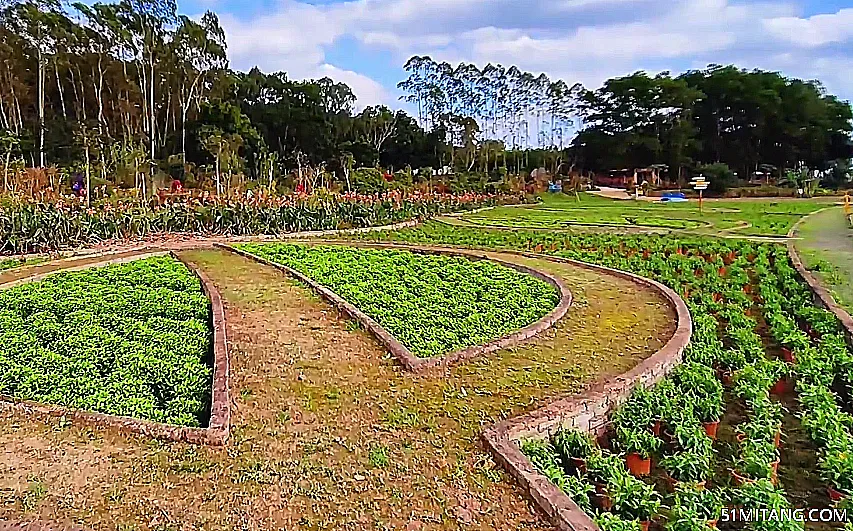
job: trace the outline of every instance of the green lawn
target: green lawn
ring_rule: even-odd
[[[837,302],[850,312],[853,312],[853,232],[848,223],[841,208],[833,208],[809,217],[799,226],[797,235],[800,239],[795,244],[804,265],[814,273],[832,293]]]
[[[745,236],[784,236],[801,217],[833,203],[833,198],[801,200],[780,199],[738,200],[707,200],[701,214],[695,201],[684,203],[667,203],[614,200],[583,193],[578,201],[575,196],[561,195],[545,195],[541,203],[528,207],[502,207],[462,217],[465,222],[482,226],[498,226],[516,228],[553,229],[582,228],[586,226],[625,227],[672,230],[683,230],[704,234],[715,234],[726,233]]]

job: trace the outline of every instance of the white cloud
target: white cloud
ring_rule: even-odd
[[[848,80],[850,62],[830,46],[853,42],[853,8],[801,18],[800,0],[777,1],[691,0],[460,0],[348,0],[341,3],[314,5],[292,0],[283,0],[275,12],[245,21],[229,15],[222,18],[234,67],[245,69],[257,64],[265,71],[284,70],[293,78],[328,76],[351,85],[360,100],[359,106],[377,103],[396,105],[393,90],[358,72],[357,61],[347,65],[330,65],[325,52],[345,37],[382,52],[394,62],[386,67],[396,69],[412,55],[427,55],[451,62],[500,63],[595,87],[607,78],[643,69],[653,72],[733,62],[745,68],[779,68],[789,75],[823,79],[830,90],[853,96],[853,81]]]
[[[346,83],[358,97],[356,108],[360,110],[367,106],[378,105],[390,105],[394,99],[381,84],[369,77],[350,70],[345,70],[329,64],[321,64],[318,69],[318,76],[309,76],[312,77],[328,77],[340,82]]]
[[[786,40],[796,45],[806,47],[816,47],[832,43],[844,42],[853,38],[853,8],[846,8],[832,14],[819,14],[807,18],[787,17],[772,18],[763,21],[765,29],[771,34],[781,40]]]

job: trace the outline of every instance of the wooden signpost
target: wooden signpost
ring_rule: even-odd
[[[699,206],[700,214],[702,213],[703,193],[708,187],[708,181],[706,181],[704,176],[700,176],[692,178],[692,184],[695,190],[699,191]]]

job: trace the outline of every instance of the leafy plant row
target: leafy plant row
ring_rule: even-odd
[[[537,321],[553,309],[559,301],[557,290],[542,280],[489,261],[474,261],[466,258],[423,254],[406,251],[277,244],[242,244],[240,248],[253,254],[296,269],[331,289],[374,319],[419,357],[429,357],[488,342]]]
[[[387,224],[454,211],[466,210],[515,200],[511,197],[472,194],[458,195],[432,195],[390,196],[360,196],[288,197],[273,201],[221,201],[169,203],[152,209],[135,203],[103,204],[90,208],[78,203],[71,204],[7,201],[0,203],[0,252],[13,254],[50,251],[62,248],[92,244],[103,240],[142,237],[155,233],[176,232],[228,235],[278,234],[297,231],[339,229]]]
[[[210,401],[212,370],[208,363],[211,349],[210,303],[202,291],[200,282],[184,264],[167,256],[76,272],[58,273],[38,282],[26,284],[0,292],[0,395],[92,411],[191,426],[203,425]]]
[[[810,293],[798,280],[795,270],[790,266],[786,257],[777,252],[773,266],[768,266],[763,281],[762,293],[766,318],[771,323],[773,336],[788,350],[790,358],[794,361],[797,380],[796,387],[803,410],[802,423],[818,449],[820,474],[829,487],[831,498],[849,498],[853,491],[853,420],[849,410],[849,398],[851,394],[851,373],[853,369],[853,356],[847,347],[840,324],[833,313],[812,306]],[[800,331],[797,320],[803,323],[809,334]],[[847,411],[841,406],[846,403]]]

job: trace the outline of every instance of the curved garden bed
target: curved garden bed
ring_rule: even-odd
[[[575,260],[530,253],[519,253],[559,262],[563,262],[621,277],[658,290],[672,305],[677,314],[677,328],[672,337],[660,350],[631,370],[615,378],[605,379],[594,384],[581,395],[561,399],[526,414],[509,419],[485,430],[482,435],[483,441],[495,458],[521,485],[528,495],[559,529],[579,531],[598,529],[592,519],[562,490],[539,470],[521,450],[521,440],[547,438],[566,428],[597,436],[603,433],[608,421],[608,415],[628,398],[637,386],[650,386],[658,382],[682,362],[682,355],[691,338],[692,321],[686,304],[673,290],[655,281],[627,272]]]
[[[165,439],[215,445],[225,444],[229,434],[228,361],[224,313],[220,295],[204,273],[182,262],[176,255],[166,252],[132,254],[19,279],[0,285],[0,316],[4,320],[7,336],[0,351],[1,372],[0,409],[20,411],[42,418],[61,417],[88,425],[108,427]]]
[[[483,253],[418,246],[395,246],[393,256],[373,245],[349,244],[349,248],[358,247],[362,257],[326,268],[326,282],[338,283],[337,289],[346,289],[350,295],[368,303],[370,309],[364,311],[305,271],[313,267],[323,271],[322,257],[304,255],[305,246],[280,245],[266,254],[263,246],[221,247],[282,270],[304,282],[375,335],[408,370],[417,371],[444,365],[506,348],[528,339],[549,328],[566,314],[572,302],[571,293],[561,280],[552,274],[507,261],[486,257]],[[387,324],[399,331],[410,323],[396,322],[394,312],[386,310],[388,306],[370,304],[372,298],[381,298],[383,289],[407,289],[415,283],[414,291],[401,299],[397,291],[393,305],[406,304],[420,316],[421,329],[403,339],[389,331]],[[403,271],[398,277],[388,276],[383,279],[379,269],[368,272],[366,278],[333,275],[328,272],[346,265],[359,272],[374,267],[360,258],[376,259],[378,266]],[[458,302],[446,293],[465,284],[470,288],[479,279],[487,279],[504,292],[467,292],[461,288]],[[453,327],[473,328],[483,325],[476,338],[486,338],[481,344],[460,343]],[[420,281],[419,275],[445,285],[435,287]],[[312,248],[321,250],[334,249],[346,253],[346,246]],[[424,313],[431,310],[445,312],[436,319]],[[359,291],[363,286],[367,291],[363,294]],[[449,345],[452,351],[442,352]],[[376,284],[391,281],[391,285]],[[441,335],[453,331],[449,337]]]

